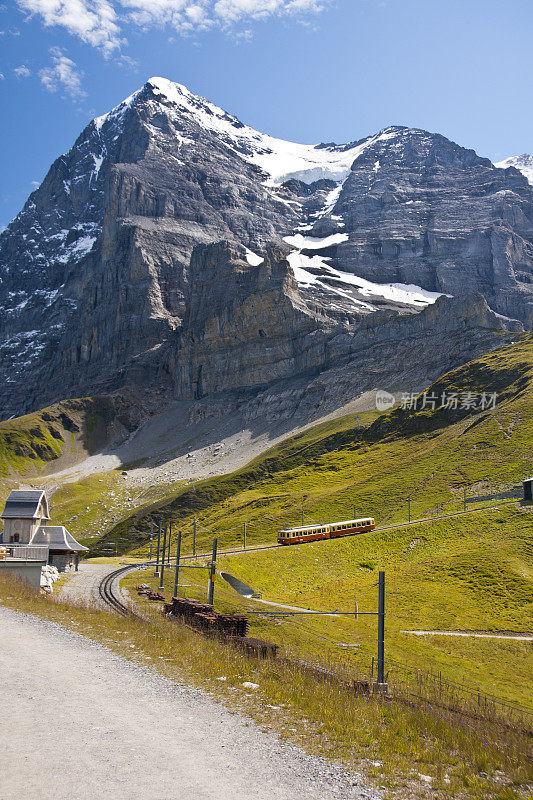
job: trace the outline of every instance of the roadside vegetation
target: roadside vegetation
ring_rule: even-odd
[[[485,730],[475,731],[457,724],[445,714],[431,716],[422,706],[396,703],[356,694],[336,682],[318,681],[284,661],[260,661],[244,658],[241,652],[221,642],[198,635],[185,626],[167,619],[152,608],[147,619],[123,618],[87,607],[68,605],[50,597],[41,597],[18,581],[4,577],[0,581],[0,601],[3,605],[57,622],[98,642],[140,665],[154,669],[173,680],[190,682],[206,690],[230,707],[251,716],[261,727],[297,744],[310,752],[340,760],[376,785],[385,789],[390,798],[456,798],[467,800],[521,800],[533,775],[527,765],[527,741],[521,737],[506,737],[504,746],[485,737]]]

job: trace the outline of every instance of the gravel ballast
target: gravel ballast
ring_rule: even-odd
[[[345,773],[337,764],[306,754],[297,747],[283,743],[241,715],[231,713],[205,693],[170,681],[147,668],[139,667],[98,644],[59,625],[0,607],[2,691],[0,695],[0,727],[3,745],[0,750],[1,798],[27,797],[42,800],[94,800],[97,796],[117,800],[160,800],[164,798],[194,800],[378,800],[380,794],[364,787],[359,776]]]

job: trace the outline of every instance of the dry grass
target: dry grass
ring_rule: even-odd
[[[424,708],[358,696],[340,688],[338,683],[319,682],[293,665],[280,661],[259,662],[245,658],[230,646],[198,635],[185,626],[168,620],[152,609],[149,621],[133,617],[125,619],[89,607],[68,605],[55,598],[41,597],[18,581],[3,578],[0,582],[0,600],[3,605],[52,620],[89,637],[133,661],[153,668],[171,679],[192,683],[201,687],[229,706],[250,715],[264,728],[293,741],[311,752],[340,759],[347,765],[367,774],[369,781],[387,788],[391,797],[412,799],[426,797],[430,786],[432,797],[447,800],[452,797],[473,800],[517,800],[525,796],[527,781],[533,779],[522,744],[517,742],[514,748],[494,745],[476,732],[453,723],[443,715],[428,715]],[[243,685],[246,680],[259,685],[256,691],[247,690]],[[431,777],[428,784],[420,775]]]

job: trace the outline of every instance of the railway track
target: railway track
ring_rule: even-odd
[[[99,595],[103,602],[117,612],[124,616],[135,613],[123,602],[120,593],[115,593],[114,586],[115,580],[127,572],[153,565],[154,561],[149,561],[141,564],[122,567],[106,576],[99,585]],[[406,523],[400,523],[375,528],[376,532],[403,528],[440,521],[470,514],[481,511],[496,510],[517,501],[512,500],[489,507],[469,509],[465,511],[457,512],[426,519],[413,520]],[[217,555],[240,555],[244,553],[255,552],[273,549],[279,549],[285,545],[276,544],[251,547],[244,549],[221,550]],[[209,557],[211,553],[198,553],[194,556],[182,556],[181,562]],[[304,546],[307,542],[291,545],[295,547]],[[173,565],[169,562],[165,562],[165,566],[169,568]],[[348,537],[362,534],[347,534]]]
[[[140,565],[126,566],[113,571],[103,578],[98,587],[99,595],[102,601],[113,610],[123,616],[127,616],[133,613],[129,607],[124,602],[119,592],[115,592],[115,581],[128,572],[146,566],[144,563]]]

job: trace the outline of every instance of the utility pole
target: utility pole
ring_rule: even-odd
[[[378,608],[378,651],[377,674],[377,683],[382,685],[385,683],[384,678],[384,645],[385,623],[385,571],[379,571]]]
[[[210,606],[214,604],[214,583],[216,572],[217,539],[218,538],[214,538],[213,541],[212,557],[210,565],[209,579],[208,584],[208,591],[207,602]]]
[[[150,540],[150,544],[149,561],[153,560],[152,559],[153,543],[153,518],[151,518]]]
[[[302,528],[305,524],[305,513],[306,512],[302,511]]]
[[[248,523],[244,522],[244,532],[243,545],[243,549],[246,550],[247,529],[247,524]]]
[[[171,550],[172,530],[172,523],[170,523],[169,526],[169,530],[168,551],[168,558],[167,558],[169,566],[170,568],[170,558]]]
[[[173,597],[176,597],[179,583],[179,577],[180,557],[181,547],[182,533],[180,530],[178,533],[178,537],[176,555],[175,577],[174,586]]]
[[[165,558],[166,552],[167,530],[167,526],[165,523],[164,529],[164,533],[162,553],[161,567],[160,576],[160,582],[159,589],[160,591],[164,590],[164,580]]]
[[[464,511],[466,511],[466,492],[467,490],[465,485],[464,490]]]
[[[196,552],[196,536],[197,520],[195,516],[193,526],[193,556],[195,556]]]
[[[161,531],[161,520],[159,520],[158,525],[158,530],[157,549],[156,562],[156,566],[154,574],[154,578],[159,576],[159,557],[160,553]]]
[[[410,523],[411,519],[411,498],[409,495],[408,500],[408,520]]]

